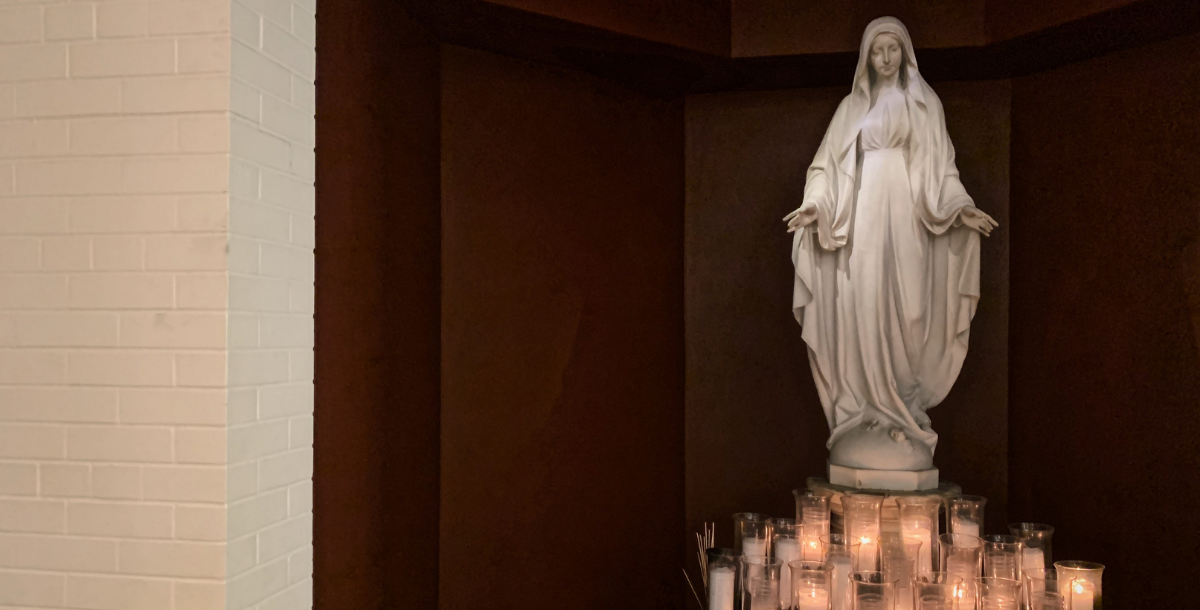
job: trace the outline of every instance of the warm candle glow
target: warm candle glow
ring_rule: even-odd
[[[866,536],[862,536],[861,538],[860,536],[860,542],[864,545],[868,545],[872,543],[872,541],[870,537]]]
[[[1084,592],[1084,588],[1079,580],[1075,580],[1073,584],[1074,588],[1074,592],[1077,594],[1081,594]]]

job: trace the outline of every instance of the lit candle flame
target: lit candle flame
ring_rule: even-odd
[[[863,544],[871,544],[871,538],[867,536],[863,536],[861,537],[860,538],[860,542]]]
[[[1084,591],[1083,583],[1079,580],[1075,580],[1073,583],[1074,589],[1074,593],[1078,594],[1082,594]]]

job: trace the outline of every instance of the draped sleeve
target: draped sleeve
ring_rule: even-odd
[[[854,157],[853,144],[857,134],[856,124],[851,117],[852,96],[847,96],[840,104],[807,171],[802,209],[816,208],[816,221],[798,233],[815,231],[820,246],[830,251],[845,246],[848,240],[853,209],[846,194],[853,192]]]
[[[910,119],[918,136],[910,139],[909,164],[910,182],[918,215],[928,230],[935,235],[940,235],[950,228],[960,224],[959,215],[964,208],[975,204],[961,182],[955,162],[955,151],[946,127],[944,110],[939,98],[933,90],[920,82],[920,95],[910,100]]]

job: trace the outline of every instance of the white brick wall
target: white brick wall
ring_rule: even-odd
[[[290,609],[311,607],[312,350],[314,207],[314,0],[5,0],[0,3],[0,608]]]

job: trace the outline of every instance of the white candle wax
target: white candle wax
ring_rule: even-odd
[[[779,597],[782,608],[787,608],[791,606],[792,584],[792,576],[789,562],[800,559],[800,549],[797,539],[788,537],[780,537],[775,539],[775,557],[782,561],[780,583]]]
[[[980,536],[980,526],[978,523],[956,518],[952,520],[951,527],[952,533],[962,534],[979,538]]]
[[[1080,579],[1076,579],[1071,586],[1071,595],[1070,610],[1093,610],[1094,604],[1094,587],[1089,583]]]
[[[1022,569],[1025,570],[1045,568],[1044,561],[1045,561],[1042,549],[1036,548],[1024,548],[1022,551]]]
[[[850,588],[849,575],[853,570],[852,559],[845,555],[831,555],[827,557],[827,565],[831,571],[831,580],[832,610],[850,610],[852,601]]]
[[[917,565],[917,573],[922,574],[932,572],[932,549],[933,529],[931,520],[927,518],[916,518],[903,521],[901,525],[902,531],[902,536],[914,538],[921,541],[921,546],[919,550]]]
[[[820,589],[810,589],[806,591],[802,591],[798,597],[798,610],[828,610],[829,606],[829,595],[827,591]],[[786,604],[784,608],[789,607]]]
[[[765,556],[766,552],[766,538],[759,538],[745,537],[742,542],[742,555],[748,557],[760,556]]]
[[[717,567],[710,570],[708,586],[709,591],[708,604],[709,610],[733,610],[735,573],[733,568],[723,567]]]

